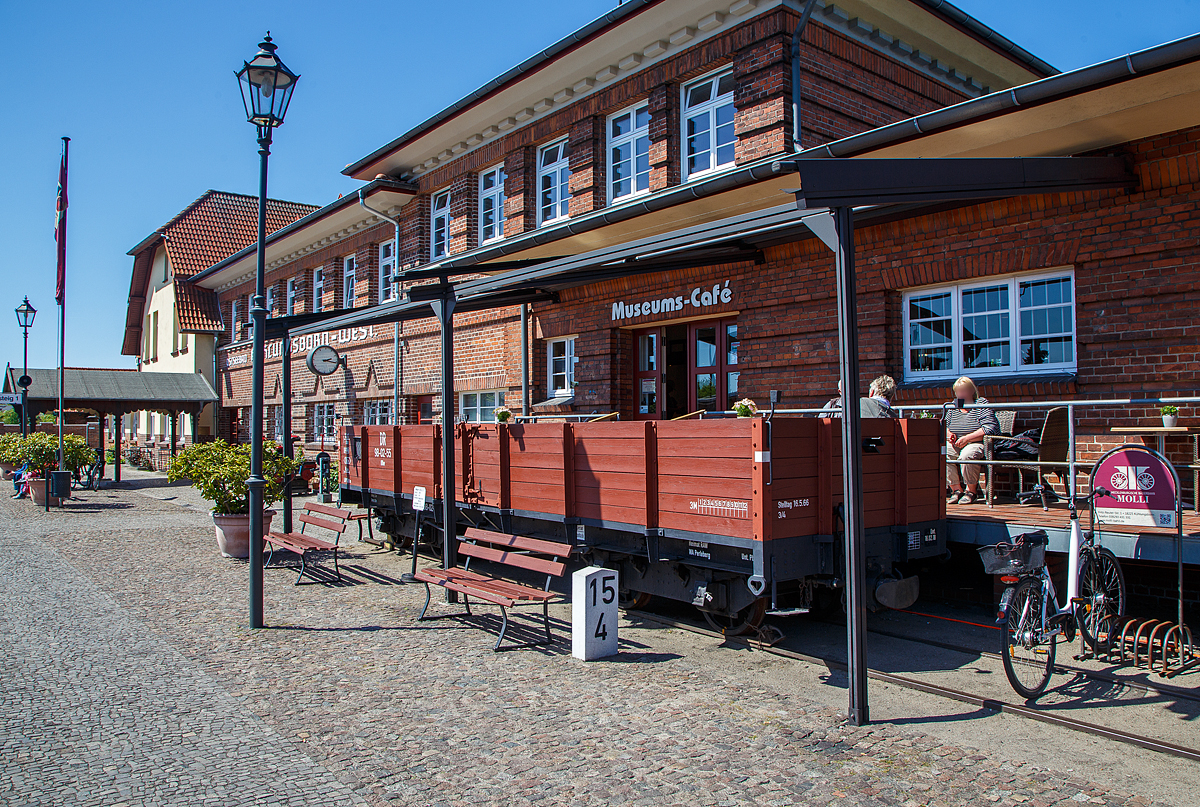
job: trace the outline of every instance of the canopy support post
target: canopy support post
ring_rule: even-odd
[[[440,286],[440,296],[430,299],[429,303],[439,321],[441,340],[442,460],[443,554],[443,568],[450,569],[456,566],[456,509],[454,441],[455,417],[455,397],[453,367],[453,315],[457,300],[452,285],[445,283]],[[447,602],[457,602],[457,593],[446,589]]]

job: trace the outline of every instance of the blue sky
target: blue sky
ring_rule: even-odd
[[[6,248],[0,256],[0,361],[20,362],[21,334],[12,311],[27,294],[39,312],[30,341],[30,366],[57,366],[53,217],[61,135],[72,137],[66,360],[69,366],[134,367],[120,350],[131,264],[126,252],[208,188],[257,193],[257,169],[253,127],[245,122],[233,74],[269,27],[287,64],[302,75],[286,125],[278,132],[271,165],[270,196],[323,205],[357,186],[339,170],[540,49],[615,6],[615,0],[426,3],[362,1],[347,5],[309,2],[250,4],[243,2],[27,2],[0,0],[0,166],[0,224]],[[1058,2],[959,0],[957,5],[1059,69],[1067,70],[1200,32],[1200,4],[1194,0]]]

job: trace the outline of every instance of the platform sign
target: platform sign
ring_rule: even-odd
[[[1092,485],[1108,489],[1111,495],[1098,497],[1094,503],[1096,516],[1102,523],[1170,528],[1177,527],[1178,503],[1175,476],[1171,467],[1158,453],[1139,447],[1124,446],[1108,452],[1095,467],[1092,477]]]
[[[572,655],[583,660],[592,660],[614,655],[618,652],[618,574],[615,570],[594,566],[590,566],[575,572],[572,577]]]
[[[18,393],[5,393],[0,395],[0,403],[7,404],[12,404],[16,405],[21,403],[22,395]]]
[[[426,488],[422,486],[415,486],[413,490],[412,508],[414,512],[419,512],[425,510],[426,498]]]

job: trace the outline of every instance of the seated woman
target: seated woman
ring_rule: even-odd
[[[983,436],[999,434],[999,425],[993,409],[961,409],[951,408],[947,415],[947,460],[974,460],[983,459],[985,455]],[[981,465],[969,464],[958,465],[947,462],[947,480],[951,489],[948,504],[973,504],[978,494],[978,481],[981,469]],[[960,398],[967,404],[986,404],[987,400],[979,396],[978,388],[969,377],[962,376],[953,384],[954,398]]]
[[[887,375],[882,375],[871,382],[869,389],[869,397],[860,399],[860,416],[864,418],[896,418],[900,416],[892,407],[891,402],[896,390],[896,385],[894,379]]]

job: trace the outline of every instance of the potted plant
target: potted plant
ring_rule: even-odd
[[[1177,424],[1178,407],[1171,405],[1165,405],[1160,408],[1164,427],[1169,428],[1175,428]]]
[[[53,468],[57,465],[58,451],[57,438],[45,432],[34,432],[21,439],[19,454],[22,465],[28,464],[30,477],[28,483],[31,497],[37,505],[44,506],[47,502],[47,482],[46,471]],[[54,506],[60,505],[60,498],[50,498],[49,505]]]
[[[733,408],[738,418],[749,418],[753,417],[758,413],[758,409],[755,403],[750,398],[745,398],[736,402],[733,406]]]
[[[250,445],[231,445],[222,440],[191,445],[179,453],[168,470],[168,480],[172,482],[186,478],[213,505],[212,509],[216,538],[221,552],[225,557],[245,558],[249,556],[249,491],[246,481],[250,474]],[[268,507],[281,499],[285,476],[296,473],[299,462],[284,455],[279,446],[267,440],[263,446],[264,505]],[[263,513],[264,535],[268,530],[275,511],[267,509]]]
[[[499,423],[505,423],[511,418],[512,414],[511,410],[504,406],[494,408],[494,413]]]
[[[0,435],[0,478],[7,480],[12,478],[14,472],[22,463],[20,452],[21,435],[16,432]]]

